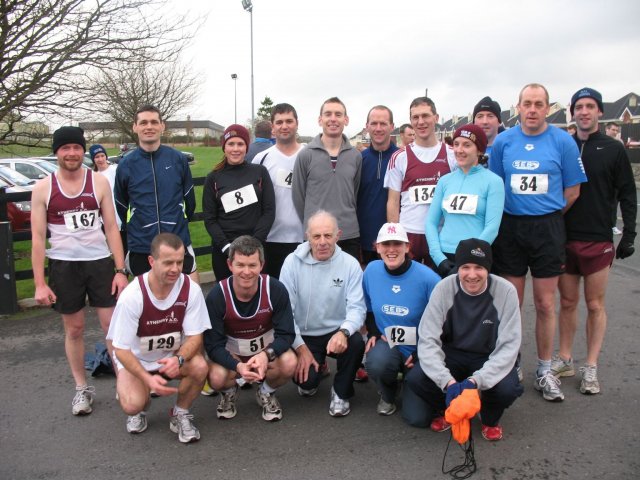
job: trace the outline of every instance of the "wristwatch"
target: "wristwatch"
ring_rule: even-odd
[[[266,354],[269,362],[271,362],[275,360],[276,358],[276,354],[273,348],[269,347],[264,350],[264,351]]]
[[[114,273],[120,273],[126,276],[128,276],[128,272],[127,272],[126,268],[118,269],[117,267],[114,271]]]
[[[178,354],[173,355],[176,357],[177,357],[180,369],[183,366],[184,362],[185,361],[183,356]]]
[[[346,336],[347,340],[348,339],[350,338],[350,334],[349,330],[345,328],[342,328],[338,331],[342,333]]]

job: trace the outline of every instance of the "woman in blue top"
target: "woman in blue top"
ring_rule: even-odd
[[[381,415],[392,415],[396,410],[396,397],[398,389],[398,373],[407,373],[417,360],[417,329],[430,297],[431,293],[441,278],[425,265],[412,261],[409,255],[410,247],[408,237],[402,225],[395,223],[386,223],[381,227],[376,240],[376,250],[381,259],[371,262],[365,270],[363,277],[363,289],[367,311],[366,324],[369,337],[366,347],[366,370],[378,388],[381,396],[376,411]],[[427,418],[428,407],[411,389],[405,388],[402,394],[402,417],[410,425],[427,427],[432,418]]]
[[[442,177],[436,187],[432,204],[427,216],[425,230],[430,254],[442,277],[455,273],[454,255],[458,244],[461,240],[474,237],[482,239],[491,244],[496,238],[503,213],[505,193],[503,180],[484,166],[487,141],[485,133],[479,126],[468,124],[456,129],[453,138],[453,148],[458,166],[456,170]]]

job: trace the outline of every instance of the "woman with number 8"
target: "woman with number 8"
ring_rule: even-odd
[[[381,259],[371,262],[365,270],[363,277],[363,289],[367,311],[366,324],[369,336],[365,349],[367,372],[378,388],[381,396],[376,410],[379,415],[392,415],[396,410],[396,399],[398,388],[398,374],[406,374],[417,360],[417,330],[423,313],[428,303],[432,291],[440,279],[430,268],[411,259],[409,255],[410,247],[408,236],[400,223],[386,223],[381,227],[376,240],[376,250]],[[408,424],[425,428],[431,420],[425,413],[428,409],[423,401],[411,389],[403,389],[402,408],[402,417]]]
[[[233,124],[225,129],[222,139],[223,160],[207,175],[204,186],[202,201],[205,227],[212,239],[212,266],[217,281],[221,280],[231,275],[227,263],[228,248],[233,240],[242,235],[250,235],[264,243],[275,218],[275,197],[273,185],[267,169],[262,165],[246,163],[245,158],[250,141],[249,131],[241,125]]]
[[[456,129],[453,138],[453,147],[458,169],[442,177],[436,186],[432,206],[427,215],[425,230],[430,254],[442,277],[455,273],[454,255],[460,241],[472,237],[481,239],[491,244],[497,236],[504,207],[505,190],[503,180],[485,167],[486,159],[484,155],[487,145],[487,138],[481,127],[472,124],[468,124]]]

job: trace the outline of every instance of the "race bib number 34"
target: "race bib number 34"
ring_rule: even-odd
[[[255,203],[257,203],[258,199],[253,185],[247,185],[243,187],[229,192],[221,196],[221,200],[225,213],[229,213]]]
[[[434,185],[421,185],[419,186],[415,186],[409,187],[409,199],[410,203],[414,205],[427,204],[431,204],[432,202],[436,186]]]
[[[88,211],[69,212],[64,214],[65,226],[69,231],[86,230],[92,230],[99,227],[102,224],[98,221],[99,215],[98,210],[86,210]]]
[[[386,337],[390,347],[392,348],[398,345],[415,346],[417,343],[416,327],[402,326],[389,326],[385,328],[385,337]]]
[[[510,185],[513,194],[546,194],[548,191],[548,174],[512,174]]]

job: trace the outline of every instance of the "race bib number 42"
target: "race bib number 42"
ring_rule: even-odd
[[[548,174],[512,174],[510,185],[513,194],[546,194],[548,191]]]
[[[65,225],[68,231],[87,230],[92,230],[99,227],[102,224],[98,221],[99,217],[99,213],[98,210],[88,210],[86,211],[69,212],[64,214]]]
[[[417,343],[416,327],[402,326],[389,326],[385,328],[385,337],[386,337],[390,347],[392,348],[398,345],[415,346]]]
[[[229,213],[255,203],[258,201],[256,193],[253,185],[245,185],[247,186],[228,192],[221,196],[221,200],[225,213]]]
[[[427,204],[431,204],[432,202],[436,186],[434,185],[421,185],[419,186],[415,186],[409,187],[409,199],[410,203],[414,205]]]

